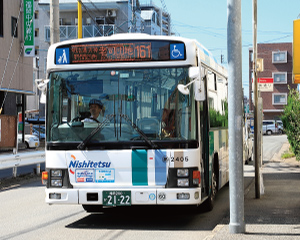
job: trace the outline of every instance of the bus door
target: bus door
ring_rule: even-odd
[[[209,115],[207,97],[206,100],[202,102],[199,102],[200,118],[200,132],[202,144],[201,143],[202,149],[201,148],[202,154],[202,165],[203,163],[201,178],[202,176],[201,182],[203,182],[202,190],[203,196],[207,196],[209,193]],[[206,75],[203,80],[204,80],[205,84],[205,90],[206,88]]]

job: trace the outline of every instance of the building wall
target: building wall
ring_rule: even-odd
[[[293,66],[292,57],[293,52],[292,49],[292,43],[273,43],[269,44],[257,44],[257,58],[264,58],[264,71],[257,74],[258,78],[272,78],[274,73],[287,73],[287,83],[276,83],[274,80],[273,88],[273,92],[261,92],[261,96],[263,100],[263,119],[279,119],[281,114],[283,113],[284,107],[287,103],[279,104],[273,104],[273,98],[275,94],[286,94],[288,97],[289,89],[287,88],[296,88],[297,86],[296,84],[292,84],[292,70]],[[272,63],[272,52],[280,52],[287,51],[287,63]],[[250,100],[253,101],[251,94],[252,88],[251,84],[253,75],[251,73],[252,69],[251,56],[252,52],[250,49],[249,60],[250,64],[249,65],[250,72],[249,73],[249,85],[250,83],[249,92]],[[250,109],[253,110],[253,105],[252,105]]]
[[[1,84],[1,88],[9,89],[9,92],[6,91],[2,91],[0,105],[2,106],[3,101],[5,98],[4,109],[3,114],[12,114],[16,113],[16,94],[10,92],[29,93],[33,93],[33,80],[32,57],[23,57],[23,50],[17,65],[17,63],[21,49],[21,45],[23,41],[23,10],[22,10],[19,18],[18,27],[17,37],[13,41],[10,56],[9,53],[13,37],[12,36],[12,17],[18,18],[19,13],[21,4],[21,0],[16,0],[12,1],[4,0],[3,3],[3,12],[4,32],[3,37],[0,37],[0,44],[1,48],[0,55],[0,68]],[[2,83],[2,77],[5,69],[4,79]],[[5,92],[7,92],[7,96],[5,97]],[[8,55],[9,58],[8,63],[7,61]],[[7,62],[6,71],[5,68]]]

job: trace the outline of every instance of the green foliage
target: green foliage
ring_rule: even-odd
[[[210,127],[228,127],[228,107],[227,100],[223,101],[222,100],[223,110],[224,114],[222,114],[214,109],[209,109],[210,123]]]
[[[284,113],[282,114],[281,119],[291,147],[293,152],[296,156],[296,160],[300,161],[300,103],[299,92],[295,89],[289,89],[289,93],[288,98],[287,105],[284,109]]]
[[[281,155],[282,160],[283,159],[285,159],[295,157],[295,154],[289,151],[287,151],[285,152]]]

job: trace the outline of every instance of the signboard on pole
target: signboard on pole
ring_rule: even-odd
[[[274,80],[273,78],[258,78],[257,80],[258,86],[257,84],[258,91],[263,92],[273,92]],[[253,78],[252,81],[252,89],[254,89],[253,84]]]
[[[273,78],[258,78],[258,90],[262,92],[273,92],[274,80]]]
[[[34,57],[35,55],[34,36],[34,7],[33,0],[24,0],[24,56],[27,57]]]

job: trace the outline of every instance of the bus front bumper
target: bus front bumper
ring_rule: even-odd
[[[106,200],[102,200],[107,198],[107,196],[111,194],[117,196],[112,198],[117,198],[118,194],[126,193],[130,198],[129,205],[197,205],[201,203],[201,188],[172,188],[164,189],[166,188],[158,189],[154,188],[144,189],[137,189],[139,188],[129,189],[125,188],[119,189],[89,189],[67,189],[51,188],[47,188],[45,191],[46,195],[45,199],[46,203],[51,204],[76,204],[99,205],[107,205]],[[114,202],[118,205],[118,200]]]

